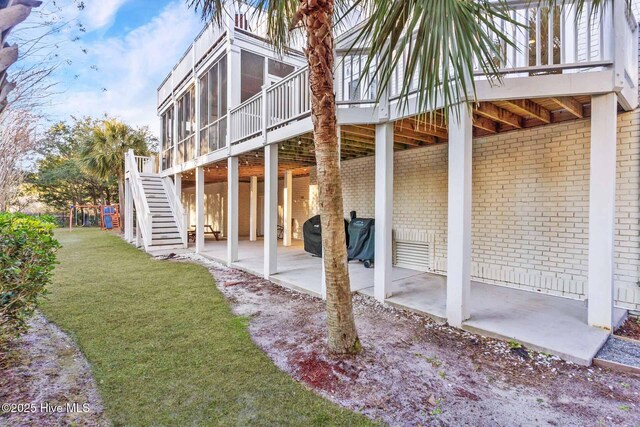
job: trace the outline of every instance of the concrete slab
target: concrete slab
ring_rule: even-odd
[[[544,352],[548,352],[582,365],[590,365],[593,358],[609,337],[609,331],[589,326],[587,322],[587,307],[585,301],[581,301],[481,283],[473,282],[471,289],[471,318],[463,323],[463,329],[494,337],[515,340],[533,349]],[[625,316],[625,310],[615,309],[616,323],[620,322]]]
[[[487,336],[517,341],[532,349],[553,354],[582,365],[590,365],[593,358],[609,337],[608,331],[589,326],[587,322],[587,308],[585,302],[472,281],[471,292],[471,318],[462,324],[464,329]],[[386,303],[430,316],[437,322],[446,323],[446,276],[393,267],[391,294]],[[322,259],[304,253],[301,241],[295,239],[291,247],[278,246],[278,273],[270,278],[273,282],[295,290],[319,297],[321,293]],[[263,241],[239,240],[239,260],[233,267],[261,276],[263,271]],[[373,297],[374,269],[366,269],[360,262],[350,262],[351,289]],[[226,241],[206,241],[203,255],[226,264]],[[621,322],[626,314],[625,310],[615,309],[615,323]]]
[[[280,285],[316,296],[321,297],[322,258],[311,256],[303,250],[303,242],[299,240],[293,240],[292,245],[288,247],[282,246],[282,241],[278,242],[278,273],[270,277],[272,281]],[[239,242],[239,260],[233,264],[234,267],[255,275],[263,275],[263,243],[261,239],[253,242],[242,238]],[[352,292],[367,288],[373,287],[374,275],[374,270],[365,268],[362,263],[353,260],[349,265]],[[202,255],[226,264],[226,240],[216,241],[212,240],[205,243],[205,250]],[[413,276],[421,273],[413,270],[401,268],[393,268],[393,279],[400,279]]]

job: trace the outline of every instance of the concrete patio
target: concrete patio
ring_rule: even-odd
[[[471,289],[471,318],[463,323],[463,329],[487,336],[515,340],[535,350],[551,353],[579,364],[588,365],[609,336],[609,332],[587,325],[587,307],[585,302],[483,283],[473,281]],[[386,300],[388,304],[427,315],[440,323],[444,323],[446,316],[446,277],[439,275],[394,267],[392,273],[391,297]],[[278,273],[271,276],[271,281],[288,288],[320,297],[322,272],[321,259],[305,253],[300,240],[294,240],[293,245],[285,248],[279,240],[278,253]],[[239,260],[233,266],[248,273],[263,276],[263,241],[239,240]],[[360,262],[353,262],[349,265],[352,290],[373,297],[374,269],[366,269]],[[201,255],[226,264],[226,241],[207,239],[204,250]],[[615,321],[618,325],[624,318],[625,310],[615,309]]]

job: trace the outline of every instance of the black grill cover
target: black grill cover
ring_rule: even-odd
[[[374,261],[375,235],[375,220],[370,218],[355,218],[350,222],[348,229],[349,242],[348,247],[348,256],[349,260],[357,259],[358,260],[367,260]]]
[[[310,254],[318,256],[322,256],[321,224],[320,219],[320,215],[317,215],[307,220],[303,225],[303,230],[304,250]]]
[[[322,231],[320,215],[316,215],[307,220],[303,225],[303,232],[304,250],[309,253],[316,256],[322,256]],[[347,232],[348,227],[348,223],[345,219],[344,223],[345,225],[345,234],[347,245],[349,241],[349,236]]]

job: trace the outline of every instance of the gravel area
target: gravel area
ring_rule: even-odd
[[[611,336],[596,356],[596,358],[623,364],[640,368],[640,343],[630,342],[632,341],[624,340]]]
[[[374,299],[358,295],[354,296],[354,310],[358,332],[363,346],[361,353],[353,357],[336,358],[326,352],[325,306],[322,300],[275,285],[261,278],[227,267],[194,254],[178,255],[174,260],[198,262],[208,268],[236,314],[248,317],[251,337],[271,358],[278,367],[326,398],[388,425],[559,426],[581,426],[590,425],[639,427],[640,423],[640,377],[613,372],[597,367],[581,367],[552,356],[534,352],[513,343],[483,337],[454,328],[437,324],[426,317],[379,304]]]

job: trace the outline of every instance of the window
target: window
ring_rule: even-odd
[[[174,147],[173,134],[173,117],[174,113],[173,108],[169,108],[161,117],[162,128],[161,132],[162,140],[162,170],[167,169],[173,166],[173,151]]]
[[[375,99],[377,87],[374,73],[376,65],[374,61],[368,71],[363,69],[367,61],[367,54],[349,54],[339,59],[338,63],[342,77],[341,87],[339,88],[341,96],[338,99],[346,101],[355,101]]]
[[[261,91],[262,86],[264,83],[264,57],[247,51],[241,50],[241,102],[245,101]]]
[[[268,74],[278,77],[283,78],[294,72],[295,68],[288,64],[278,61],[269,58],[268,63]]]
[[[220,60],[211,67],[200,79],[200,95],[199,99],[200,105],[200,155],[217,150],[226,146],[226,126],[227,104],[227,75],[226,56],[223,56]]]
[[[195,90],[192,86],[177,102],[178,122],[178,152],[177,163],[181,163],[185,161],[195,158],[195,138],[194,134],[195,128]]]

